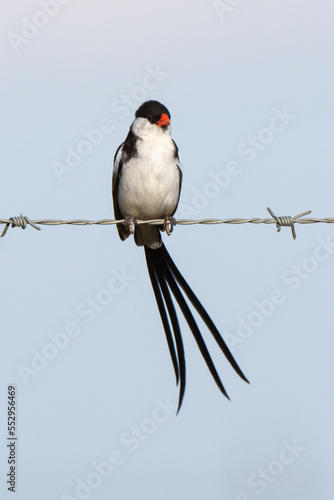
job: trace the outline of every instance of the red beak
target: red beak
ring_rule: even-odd
[[[165,126],[169,124],[170,122],[170,120],[167,114],[166,113],[162,113],[161,117],[159,121],[157,123],[158,126]]]

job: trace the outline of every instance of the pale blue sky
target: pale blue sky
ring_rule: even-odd
[[[178,226],[166,244],[175,261],[229,343],[251,386],[240,381],[202,327],[232,402],[223,398],[210,376],[187,327],[182,320],[187,363],[187,388],[182,410],[175,418],[173,407],[179,397],[164,334],[147,273],[143,251],[129,239],[122,244],[114,227],[43,227],[41,231],[10,229],[1,242],[1,381],[1,498],[12,498],[3,477],[8,473],[6,438],[6,393],[9,383],[17,386],[18,416],[17,500],[119,499],[222,500],[333,499],[333,313],[334,229],[331,225],[298,225],[295,242],[288,228],[277,234],[274,226]],[[275,1],[163,2],[50,0],[2,1],[0,48],[1,70],[1,146],[0,219],[23,213],[33,219],[112,218],[111,175],[113,154],[126,135],[136,108],[147,99],[161,100],[171,111],[173,136],[182,157],[183,185],[178,217],[200,218],[267,217],[267,205],[278,215],[293,215],[310,209],[314,217],[333,217],[334,5],[326,0]]]

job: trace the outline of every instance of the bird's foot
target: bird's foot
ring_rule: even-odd
[[[173,229],[176,224],[176,221],[174,217],[170,216],[165,218],[163,226],[163,230],[165,230],[168,236],[172,233]]]
[[[137,220],[130,215],[126,216],[123,223],[129,231],[130,234],[134,234],[135,227],[137,223]]]

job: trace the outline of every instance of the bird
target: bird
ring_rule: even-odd
[[[112,194],[115,219],[125,221],[117,223],[117,229],[122,242],[133,234],[136,245],[144,247],[148,272],[163,326],[175,374],[176,383],[179,387],[178,414],[184,398],[186,383],[186,365],[184,348],[181,331],[175,304],[179,307],[192,333],[207,366],[220,391],[230,399],[220,378],[188,302],[190,302],[208,328],[219,347],[235,371],[245,382],[249,383],[209,315],[178,269],[162,241],[161,232],[165,231],[170,236],[176,221],[173,217],[179,203],[182,180],[182,173],[179,166],[180,160],[178,147],[171,137],[170,112],[164,105],[154,99],[145,102],[138,108],[125,140],[117,149],[114,157],[112,181]],[[159,218],[165,222],[161,225],[145,224],[137,224],[137,220],[146,221]]]

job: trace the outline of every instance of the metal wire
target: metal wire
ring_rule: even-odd
[[[268,206],[267,209],[272,218],[254,218],[206,219],[197,220],[181,219],[175,220],[175,224],[180,225],[206,224],[210,225],[219,224],[244,224],[248,223],[257,224],[276,224],[277,231],[280,231],[281,227],[290,227],[294,239],[296,238],[295,225],[297,223],[303,224],[326,223],[334,223],[334,217],[318,219],[319,218],[301,218],[306,215],[310,215],[311,211],[306,211],[293,217],[289,216],[276,216]],[[28,224],[38,230],[42,229],[38,225],[56,226],[57,225],[113,225],[119,223],[125,223],[125,219],[119,220],[108,219],[96,220],[84,220],[80,219],[68,220],[58,220],[54,219],[44,220],[31,220],[26,216],[21,215],[7,219],[0,219],[0,223],[5,225],[1,237],[5,236],[9,227],[20,227],[24,230]],[[146,224],[157,225],[165,225],[166,219],[153,219],[151,220],[139,220],[135,221],[136,225]]]

